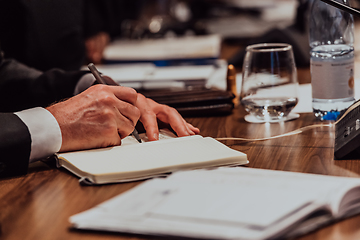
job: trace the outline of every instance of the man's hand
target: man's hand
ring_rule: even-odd
[[[159,132],[157,120],[159,120],[170,125],[179,137],[197,134],[200,132],[199,129],[186,122],[175,109],[165,105],[160,104],[137,93],[134,89],[120,86],[111,86],[98,84],[89,88],[83,92],[67,100],[48,107],[47,109],[56,119],[59,124],[62,135],[62,144],[60,152],[104,147],[120,145],[122,139],[131,134],[135,127],[138,120],[142,122],[149,140],[158,140]]]
[[[137,101],[137,94],[134,89],[118,86],[94,85],[80,94],[62,102],[60,102],[49,107],[47,109],[55,117],[59,124],[62,134],[62,144],[60,152],[103,147],[112,146],[121,144],[121,139],[127,136],[133,131],[140,116],[140,111],[135,105]]]
[[[149,140],[158,140],[159,136],[159,131],[157,121],[157,119],[165,123],[169,124],[179,137],[198,134],[201,133],[199,129],[186,122],[178,112],[177,110],[173,108],[166,105],[156,103],[156,102],[138,93],[136,105],[140,111],[141,115],[140,120],[143,124],[146,131],[146,134]]]

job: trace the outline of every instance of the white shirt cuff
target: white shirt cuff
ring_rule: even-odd
[[[74,95],[76,95],[80,93],[90,87],[95,81],[95,80],[94,76],[90,73],[83,75],[82,77],[78,82],[76,86],[74,91]]]
[[[49,156],[59,151],[61,147],[62,143],[62,137],[60,128],[54,116],[50,112],[43,108],[39,107],[14,113],[26,124],[29,130],[31,137],[31,144],[30,163],[35,161]]]

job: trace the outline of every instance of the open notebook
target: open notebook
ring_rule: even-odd
[[[70,218],[72,226],[79,229],[98,230],[164,236],[172,236],[205,239],[288,239],[303,234],[330,223],[360,213],[360,178],[354,178],[338,177],[238,167],[232,168],[220,168],[213,170],[206,170],[184,171],[175,173],[166,178],[149,180],[89,210],[75,215]]]
[[[130,136],[124,139],[121,146],[57,154],[57,165],[63,167],[81,178],[80,181],[85,184],[100,184],[131,181],[149,178],[176,171],[232,165],[239,165],[248,163],[246,154],[232,149],[212,138],[198,135],[183,137],[177,137],[169,131],[162,130],[160,133],[160,140],[151,142],[147,141],[145,134],[140,134],[143,143],[138,143],[134,137]]]

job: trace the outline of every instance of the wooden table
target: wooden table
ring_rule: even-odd
[[[72,215],[88,209],[137,185],[142,182],[136,182],[88,187],[79,185],[77,178],[65,170],[56,168],[40,162],[32,164],[27,175],[21,177],[0,180],[0,239],[32,239],[36,240],[43,239],[154,239],[157,237],[149,237],[120,234],[78,231],[71,230],[68,218]],[[246,153],[250,161],[249,167],[340,176],[359,177],[360,171],[360,160],[335,161],[333,156],[334,136],[334,127],[320,127],[297,135],[271,140],[256,142],[244,142],[224,141],[227,145],[235,149]],[[311,113],[301,115],[299,119],[281,124],[252,124],[245,122],[243,118],[245,113],[242,107],[237,107],[231,115],[225,116],[197,118],[186,118],[189,122],[200,128],[202,136],[259,138],[272,136],[288,132],[309,125],[317,123]],[[360,216],[356,216],[321,229],[300,238],[301,240],[320,239],[360,239]],[[304,83],[310,83],[309,69],[298,69],[299,82]],[[228,46],[231,51],[224,51],[223,57],[227,59],[239,48]]]
[[[62,169],[58,169],[41,163],[31,165],[29,173],[25,176],[10,179],[0,180],[0,239],[135,239],[155,239],[150,237],[143,237],[121,234],[75,231],[70,229],[68,218],[72,215],[90,208],[139,184],[139,182],[88,187],[79,185],[78,179],[68,172]],[[334,127],[321,127],[296,135],[277,139],[258,142],[242,142],[226,141],[225,143],[235,149],[246,153],[250,161],[249,167],[340,176],[358,177],[360,173],[360,160],[335,161],[333,156],[334,136]],[[301,114],[300,119],[280,124],[251,124],[244,121],[243,117],[245,113],[241,107],[236,107],[232,115],[206,118],[188,118],[187,120],[201,129],[201,134],[205,136],[220,137],[232,136],[237,137],[255,138],[266,137],[288,132],[315,123],[314,117],[310,114]],[[301,240],[314,239],[360,239],[360,215],[323,228],[300,238]]]

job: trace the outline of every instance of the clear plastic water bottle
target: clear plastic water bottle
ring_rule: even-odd
[[[338,9],[319,0],[314,0],[310,11],[309,34],[310,51],[312,96],[313,111],[316,118],[322,120],[335,120],[341,111],[345,109],[354,102],[354,50],[353,46],[354,38],[354,20],[352,15],[348,13]],[[349,5],[348,0],[336,0],[339,2]]]

